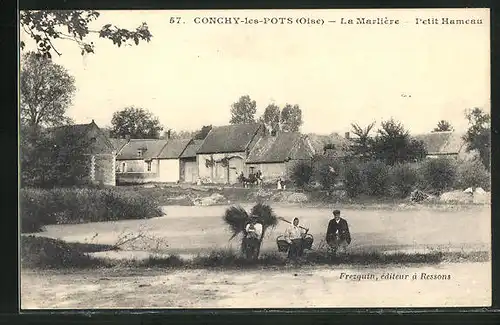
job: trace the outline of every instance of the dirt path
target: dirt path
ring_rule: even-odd
[[[56,308],[265,308],[308,307],[419,307],[484,306],[491,304],[491,263],[461,263],[405,268],[350,268],[334,269],[327,267],[290,268],[277,270],[224,271],[206,270],[190,270],[186,271],[153,269],[145,270],[116,269],[63,272],[59,271],[48,271],[38,272],[27,270],[22,272],[21,296],[23,309]],[[422,273],[429,275],[451,275],[450,280],[421,280]],[[393,280],[383,279],[383,275],[410,275],[408,280]],[[374,277],[370,279],[345,279],[345,274]],[[411,281],[411,275],[416,273],[419,278]]]

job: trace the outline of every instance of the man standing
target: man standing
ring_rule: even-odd
[[[333,212],[334,218],[329,221],[326,237],[326,241],[331,248],[336,252],[340,250],[341,252],[346,253],[347,247],[351,242],[351,238],[349,229],[348,224],[346,220],[340,217],[340,210],[334,210]]]
[[[257,255],[263,228],[261,223],[258,222],[256,216],[251,216],[249,222],[245,228],[244,248],[245,254],[247,259],[257,259],[258,257]]]
[[[303,251],[303,239],[307,232],[308,231],[303,231],[299,225],[299,218],[294,218],[292,223],[290,227],[286,231],[284,236],[286,241],[290,244],[288,252],[288,258],[294,260],[298,257],[302,255]]]

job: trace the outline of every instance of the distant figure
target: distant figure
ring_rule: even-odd
[[[257,181],[257,185],[259,185],[259,187],[262,183],[262,173],[259,169],[256,174]]]
[[[347,249],[347,247],[351,242],[351,237],[347,221],[340,217],[340,210],[334,210],[333,212],[334,218],[330,220],[327,231],[326,236],[326,241],[331,248],[336,252],[339,251],[345,253]]]
[[[277,181],[277,189],[280,190],[282,189],[282,182],[280,177]]]
[[[304,230],[299,227],[299,218],[294,218],[292,223],[285,233],[285,239],[290,245],[288,252],[288,258],[294,260],[298,257],[302,255],[303,251],[303,239],[306,234]]]
[[[255,259],[259,256],[257,255],[263,228],[261,223],[258,222],[256,216],[251,216],[249,221],[245,228],[244,248],[244,252],[247,259]]]

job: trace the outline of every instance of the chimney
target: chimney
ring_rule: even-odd
[[[349,139],[350,137],[350,133],[349,132],[345,132],[345,139]]]

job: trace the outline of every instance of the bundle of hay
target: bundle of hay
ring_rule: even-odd
[[[258,251],[260,252],[260,248],[267,229],[270,227],[275,227],[279,220],[270,206],[262,203],[259,203],[251,208],[250,214],[246,212],[246,210],[239,206],[232,206],[227,208],[223,217],[224,221],[229,227],[232,233],[232,235],[229,240],[231,240],[238,235],[242,233],[242,249],[244,245],[243,239],[246,234],[245,228],[251,217],[255,217],[258,223],[262,224],[262,233],[259,240],[259,247]]]

